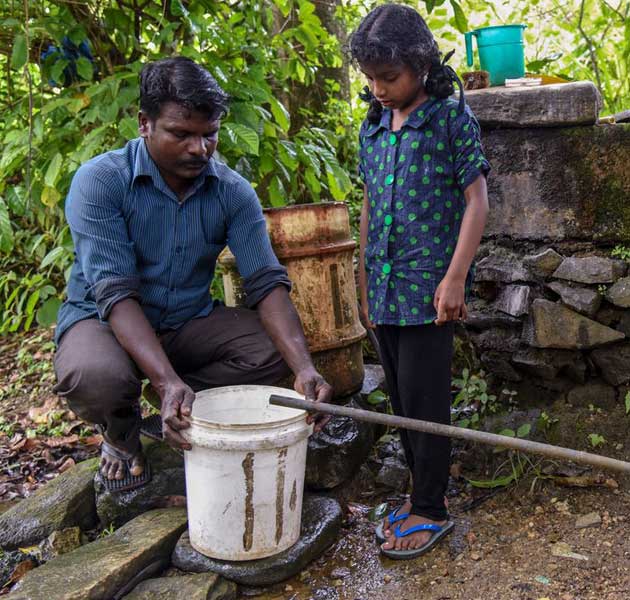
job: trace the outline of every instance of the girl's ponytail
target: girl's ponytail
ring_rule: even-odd
[[[371,92],[368,86],[365,86],[359,96],[360,99],[369,103],[368,111],[366,117],[370,123],[379,123],[382,115],[383,109],[382,105]]]
[[[465,103],[463,87],[461,81],[454,70],[450,66],[446,64],[453,54],[455,50],[451,50],[441,62],[438,56],[433,58],[427,76],[425,83],[425,88],[427,93],[441,99],[451,96],[455,92],[454,85],[456,83],[459,89],[459,113],[463,112]]]

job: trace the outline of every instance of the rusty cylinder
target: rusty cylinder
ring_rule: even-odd
[[[293,284],[291,298],[301,319],[307,341],[316,367],[334,388],[336,397],[345,396],[360,390],[364,374],[361,343],[366,333],[359,320],[353,264],[353,253],[356,245],[351,236],[348,207],[343,203],[332,202],[266,209],[264,211],[271,243],[279,260],[286,268]],[[238,273],[234,257],[227,248],[218,259],[222,269],[226,305],[231,306],[244,306],[244,298],[241,279]]]

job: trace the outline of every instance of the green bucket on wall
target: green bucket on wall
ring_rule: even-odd
[[[506,78],[520,78],[524,76],[525,70],[523,32],[527,25],[517,24],[486,27],[478,29],[465,33],[467,63],[469,67],[473,65],[473,50],[472,37],[476,37],[481,69],[490,72],[490,86],[504,85]]]

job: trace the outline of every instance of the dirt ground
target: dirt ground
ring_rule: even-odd
[[[578,472],[576,483],[594,483],[589,487],[566,487],[570,479],[549,477],[563,467],[541,463],[508,488],[473,490],[464,478],[488,478],[487,453],[469,451],[463,467],[463,476],[449,490],[450,511],[457,529],[429,554],[411,561],[393,561],[381,557],[373,536],[374,523],[369,518],[370,510],[388,497],[379,493],[369,496],[356,489],[344,499],[346,518],[338,541],[318,560],[293,579],[266,589],[241,588],[240,598],[258,597],[262,600],[416,600],[630,600],[630,478],[611,473]],[[0,511],[56,475],[69,459],[78,461],[97,452],[93,432],[76,422],[54,400],[51,390],[53,379],[51,333],[38,331],[17,340],[0,340]],[[630,461],[629,418],[621,404],[609,411],[560,406],[548,408],[550,416],[559,418],[552,441]],[[591,431],[602,435],[607,442],[596,450],[589,448],[586,434]],[[577,519],[592,512],[595,523],[587,528],[576,528]],[[401,499],[389,498],[392,507]]]

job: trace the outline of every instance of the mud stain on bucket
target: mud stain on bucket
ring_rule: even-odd
[[[245,501],[245,518],[243,538],[243,546],[245,551],[251,550],[253,543],[254,511],[253,500],[253,493],[254,475],[253,471],[254,459],[254,452],[248,452],[242,463],[243,470],[245,477],[246,494]]]
[[[278,451],[278,465],[276,479],[276,521],[275,540],[277,545],[280,541],[283,533],[284,507],[284,493],[286,464],[286,460],[288,448],[284,447]]]
[[[294,480],[290,497],[290,502],[289,504],[291,511],[294,511],[296,507],[297,497],[297,482],[298,481]]]

